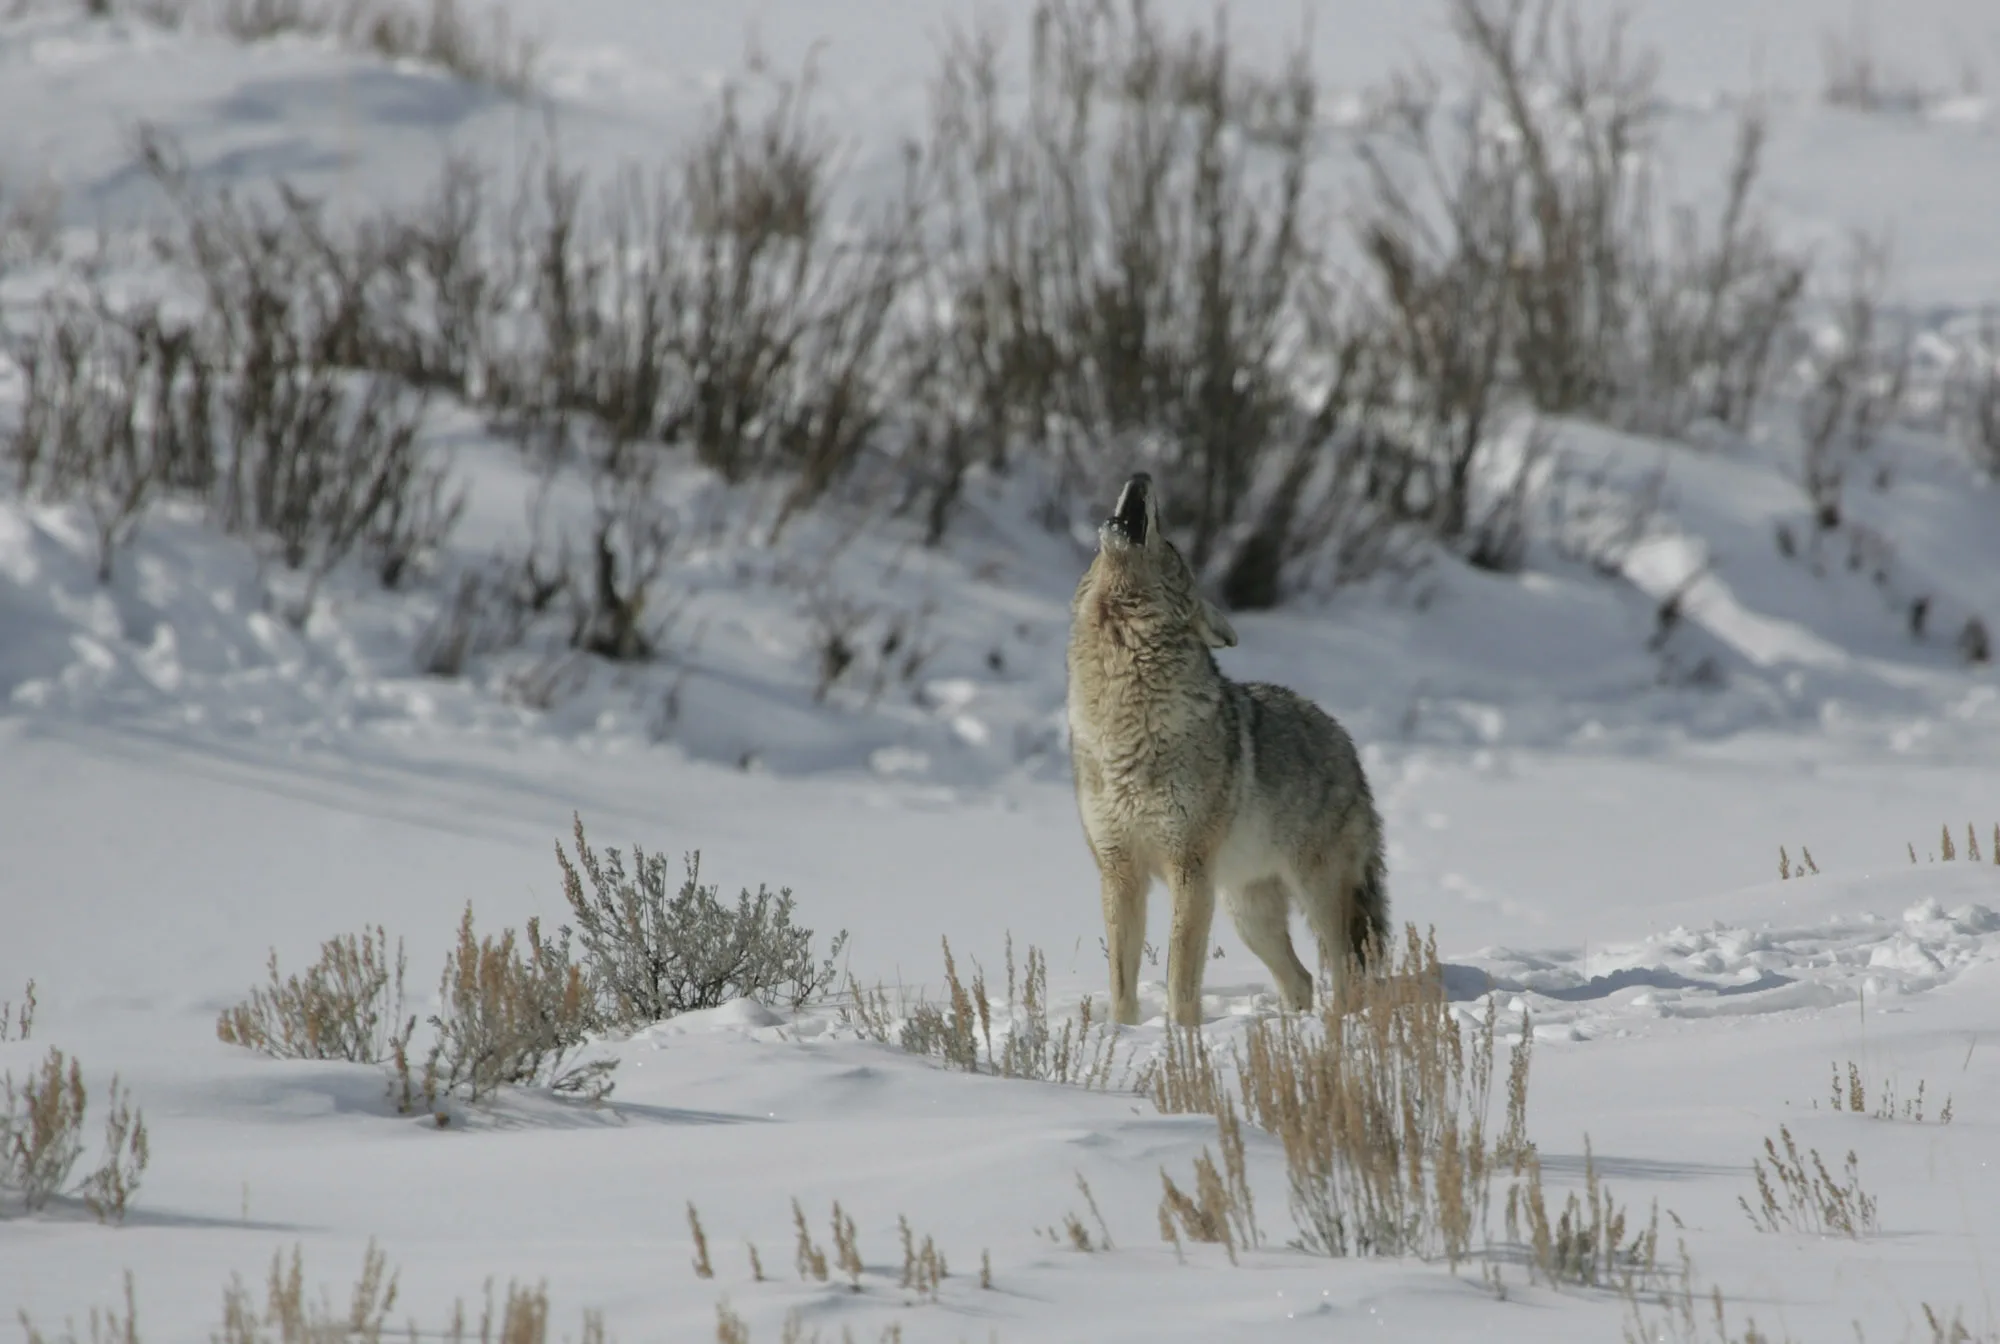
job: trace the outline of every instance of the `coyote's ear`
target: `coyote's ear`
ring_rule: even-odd
[[[1236,647],[1238,640],[1235,631],[1221,610],[1204,598],[1197,597],[1197,628],[1204,641],[1212,648],[1223,648]]]

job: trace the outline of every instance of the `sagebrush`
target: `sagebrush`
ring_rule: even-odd
[[[791,890],[744,889],[733,906],[723,903],[718,886],[701,884],[699,852],[687,857],[682,881],[673,884],[666,856],[634,847],[629,862],[618,849],[594,850],[579,816],[574,823],[575,859],[557,843],[564,893],[575,923],[562,930],[565,940],[573,934],[596,1012],[610,1026],[636,1027],[745,996],[799,1008],[835,984],[835,963],[847,941],[845,930],[834,936],[824,957],[814,957],[813,931],[794,924],[796,902]]]
[[[248,999],[222,1013],[217,1020],[218,1039],[280,1058],[333,1059],[364,1063],[387,1063],[407,1049],[417,1018],[404,1012],[406,959],[400,938],[391,956],[385,928],[378,925],[357,935],[343,935],[322,943],[320,958],[304,974],[281,978],[276,950],[269,955],[267,987],[253,989]]]
[[[90,1099],[79,1061],[52,1047],[39,1065],[18,1082],[11,1072],[0,1078],[0,1196],[11,1195],[21,1211],[35,1212],[61,1196],[79,1199],[101,1222],[122,1222],[150,1158],[149,1138],[142,1115],[114,1075],[105,1092],[102,1152],[99,1164],[78,1180],[72,1177],[86,1145],[84,1134]]]

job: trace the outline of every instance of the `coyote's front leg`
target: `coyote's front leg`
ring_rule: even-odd
[[[1139,1020],[1137,988],[1140,961],[1145,938],[1149,876],[1123,848],[1105,847],[1096,851],[1101,878],[1107,952],[1110,972],[1112,1021],[1125,1025],[1135,1025]]]
[[[1205,864],[1188,863],[1175,866],[1169,877],[1172,907],[1167,969],[1169,1008],[1172,1021],[1178,1026],[1193,1027],[1201,1024],[1201,992],[1215,902],[1214,882]]]

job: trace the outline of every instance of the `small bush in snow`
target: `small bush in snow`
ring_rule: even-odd
[[[615,1060],[578,1060],[596,1018],[583,970],[569,958],[567,935],[559,943],[541,938],[538,922],[530,919],[525,940],[507,928],[498,938],[477,936],[470,904],[461,921],[457,946],[448,956],[439,991],[440,1011],[429,1020],[435,1037],[424,1071],[423,1090],[428,1101],[454,1095],[478,1103],[508,1085],[545,1087],[557,1094],[598,1100],[610,1094]]]
[[[343,1060],[364,1063],[388,1063],[406,1049],[417,1019],[404,1016],[404,954],[400,939],[393,959],[389,956],[385,930],[379,926],[358,935],[339,936],[322,944],[320,959],[303,974],[281,978],[275,948],[269,956],[267,987],[253,989],[248,999],[219,1015],[216,1034],[220,1040],[280,1058]]]
[[[39,1209],[61,1194],[80,1197],[101,1222],[122,1221],[129,1200],[149,1160],[148,1139],[142,1116],[114,1076],[108,1092],[102,1162],[78,1183],[70,1179],[85,1146],[83,1134],[89,1100],[78,1062],[53,1047],[40,1066],[18,1084],[10,1072],[0,1083],[0,1192],[11,1192],[28,1212]]]
[[[602,1019],[611,1026],[636,1027],[742,996],[802,1006],[835,983],[834,964],[846,942],[846,931],[835,936],[823,960],[813,957],[813,931],[793,924],[795,901],[790,889],[742,891],[733,908],[720,900],[718,887],[699,882],[699,852],[687,857],[685,875],[677,888],[670,882],[666,857],[633,847],[630,871],[618,849],[592,850],[579,816],[574,823],[575,860],[557,843],[565,895],[575,918],[574,937]]]
[[[1781,1126],[1778,1139],[1765,1139],[1764,1157],[1753,1162],[1759,1199],[1755,1204],[1739,1196],[1739,1203],[1759,1231],[1774,1232],[1791,1231],[1856,1238],[1877,1232],[1876,1200],[1864,1192],[1859,1181],[1857,1155],[1848,1152],[1841,1177],[1834,1176],[1816,1148],[1802,1153],[1787,1127]]]

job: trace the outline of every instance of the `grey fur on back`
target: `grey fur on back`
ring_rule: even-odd
[[[1164,879],[1173,897],[1168,972],[1170,1010],[1183,1025],[1200,1021],[1200,986],[1216,892],[1225,891],[1246,944],[1270,966],[1288,1009],[1310,1005],[1312,980],[1292,949],[1287,925],[1290,905],[1301,905],[1333,971],[1369,954],[1386,932],[1387,910],[1380,823],[1357,752],[1343,728],[1311,702],[1280,686],[1228,681],[1210,651],[1236,643],[1227,618],[1200,596],[1184,560],[1160,531],[1158,494],[1144,475],[1132,477],[1100,532],[1100,551],[1079,585],[1072,608],[1068,712],[1079,812],[1100,871],[1116,1019],[1136,1021],[1138,956],[1144,940],[1145,892],[1154,878]]]

